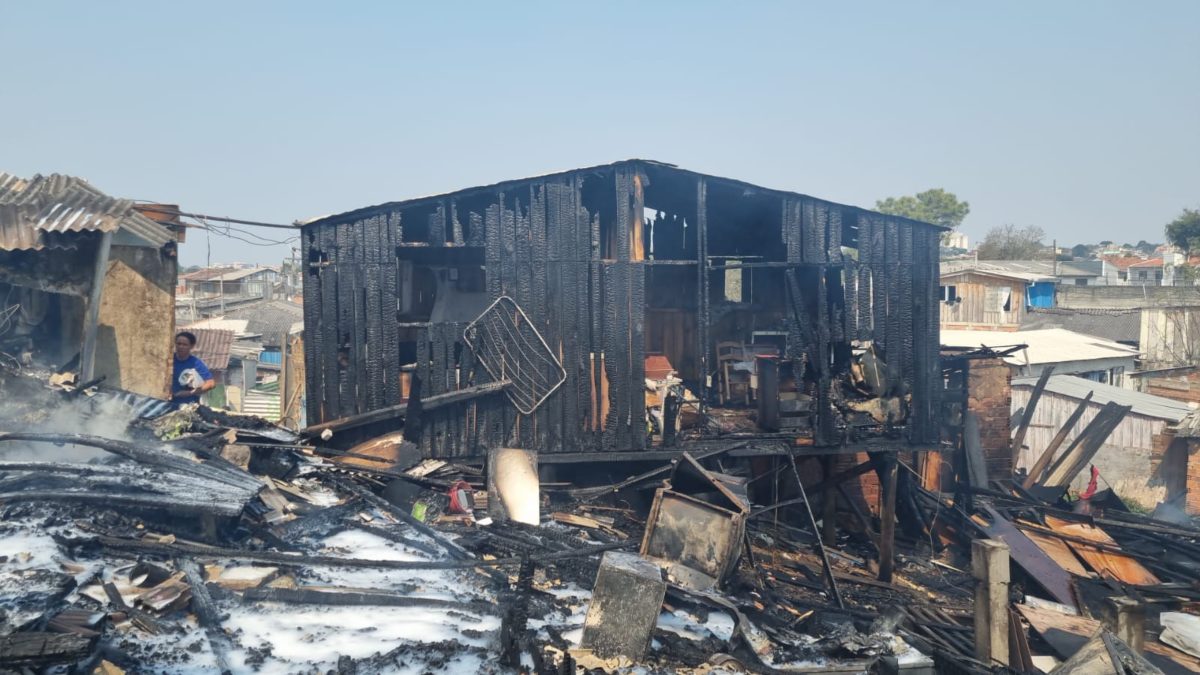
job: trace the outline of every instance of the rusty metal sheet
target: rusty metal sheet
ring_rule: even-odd
[[[1011,559],[1021,567],[1029,577],[1044,588],[1055,601],[1073,608],[1078,607],[1072,590],[1070,573],[1061,566],[1013,524],[991,506],[985,506],[983,510],[988,514],[987,518],[977,515],[971,518],[989,537],[1003,541],[1009,546]]]
[[[1161,582],[1156,576],[1133,558],[1122,553],[1102,551],[1074,541],[1070,541],[1066,544],[1093,569],[1103,577],[1134,585],[1154,585]],[[1074,523],[1047,514],[1046,521],[1051,529],[1058,533],[1084,539],[1106,545],[1119,548],[1119,544],[1100,528],[1084,523]]]
[[[1065,542],[1057,538],[1028,530],[1024,530],[1023,533],[1065,570],[1071,574],[1083,577],[1089,577],[1090,573]]]
[[[1019,604],[1015,607],[1033,629],[1055,650],[1060,658],[1067,659],[1081,649],[1103,626],[1100,621],[1083,617],[1064,614],[1051,610]],[[1200,672],[1200,660],[1167,645],[1148,639],[1145,643],[1145,656],[1151,663],[1169,675],[1195,673]]]

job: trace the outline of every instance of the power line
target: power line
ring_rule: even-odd
[[[184,212],[176,208],[154,202],[144,202],[138,201],[144,206],[153,207],[155,212],[176,216],[188,217],[204,221],[215,221],[228,223],[282,229],[297,230],[301,228],[297,223],[289,224],[268,223],[264,222],[194,213]]]

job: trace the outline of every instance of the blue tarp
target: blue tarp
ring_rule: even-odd
[[[259,362],[264,364],[281,365],[282,363],[281,352],[277,351],[264,351],[259,354]]]
[[[1031,283],[1027,290],[1027,302],[1028,306],[1038,308],[1054,308],[1054,298],[1055,282],[1049,281]]]

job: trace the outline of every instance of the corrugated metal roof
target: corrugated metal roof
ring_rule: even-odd
[[[1052,280],[1058,277],[1091,277],[1102,276],[1104,262],[1100,260],[1072,261],[1033,261],[991,260],[978,261],[969,259],[944,261],[940,263],[940,274],[947,275],[972,271],[1028,281]]]
[[[1140,338],[1141,309],[1073,309],[1051,308],[1030,308],[1022,319],[1019,330],[1024,331],[1054,328],[1060,328],[1117,342],[1137,344]]]
[[[187,329],[196,335],[197,342],[193,349],[193,354],[200,358],[210,370],[219,371],[228,369],[231,347],[234,340],[234,331],[225,330],[198,328]]]
[[[280,419],[281,399],[278,393],[273,394],[253,389],[243,394],[242,407],[242,414],[252,415],[276,422]]]
[[[225,330],[230,331],[237,335],[246,335],[248,331],[249,320],[245,319],[205,318],[191,323],[181,328],[185,330],[193,331],[198,329],[221,330]]]
[[[224,312],[224,319],[243,319],[248,322],[246,333],[261,336],[261,342],[264,346],[275,347],[283,345],[283,335],[290,334],[292,326],[303,321],[303,307],[285,300],[267,300],[251,305],[244,306]]]
[[[205,281],[220,281],[231,282],[240,280],[253,275],[267,272],[278,273],[276,269],[270,266],[261,266],[248,268],[211,268],[203,269],[181,275],[180,279],[186,281],[200,282]]]
[[[1041,329],[1016,332],[965,330],[941,330],[941,342],[942,346],[974,349],[984,346],[995,348],[1024,344],[1028,347],[1005,358],[1006,362],[1015,365],[1033,365],[1074,362],[1118,358],[1135,358],[1140,354],[1137,349],[1109,340],[1064,329]]]
[[[1177,422],[1187,417],[1193,410],[1188,404],[1171,399],[1122,388],[1070,375],[1056,375],[1051,376],[1046,385],[1046,391],[1078,400],[1085,398],[1089,392],[1093,393],[1092,404],[1104,405],[1111,402],[1121,405],[1131,406],[1134,414]],[[1012,378],[1012,386],[1033,388],[1038,380],[1037,376]]]
[[[38,250],[49,247],[74,247],[75,243],[69,235],[87,232],[113,232],[123,230],[155,246],[161,246],[174,239],[172,232],[134,209],[132,200],[114,198],[104,194],[82,179],[58,174],[47,176],[37,175],[28,181],[0,171],[0,250]]]

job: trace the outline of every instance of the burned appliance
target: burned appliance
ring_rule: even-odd
[[[749,510],[745,479],[707,470],[689,454],[684,452],[665,486],[657,490],[649,516],[639,554],[657,562],[664,567],[671,582],[699,590],[708,590],[719,586],[736,568],[742,546]]]

